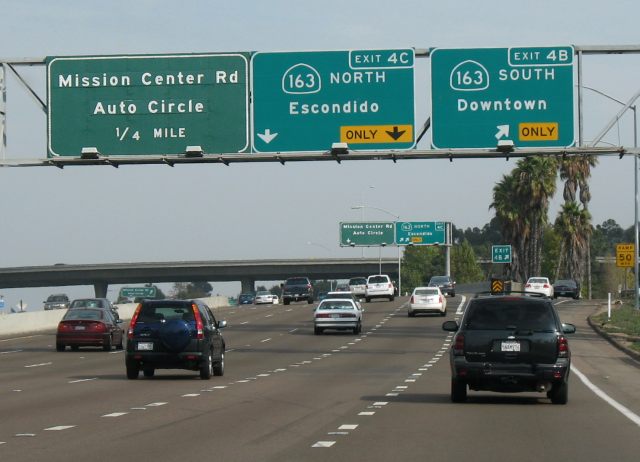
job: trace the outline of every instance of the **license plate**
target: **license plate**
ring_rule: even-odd
[[[340,318],[340,315],[338,314],[332,314],[331,317],[335,319],[338,318]]]
[[[137,347],[138,350],[141,351],[152,351],[153,349],[153,342],[138,342]]]
[[[75,326],[75,330],[85,330],[85,326]]]
[[[504,352],[520,352],[521,348],[520,347],[520,342],[516,341],[502,341],[501,344],[501,351]]]

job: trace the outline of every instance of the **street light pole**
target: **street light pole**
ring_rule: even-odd
[[[634,305],[635,309],[640,309],[639,278],[639,248],[639,228],[638,205],[639,201],[638,180],[638,154],[634,151],[634,243]],[[638,96],[636,95],[629,103],[625,103],[597,89],[583,85],[582,88],[588,89],[617,103],[624,106],[623,110],[615,117],[617,118],[627,109],[633,110],[633,126],[634,148],[638,148],[637,131],[637,116],[636,105],[632,104]],[[594,145],[598,143],[612,125],[608,129],[601,134]]]
[[[351,206],[351,209],[359,209],[363,211],[366,208],[377,210],[387,214],[395,218],[396,220],[400,221],[400,216],[393,213],[387,210],[372,206],[363,205]],[[398,248],[398,294],[401,294],[401,256],[400,245],[396,244]],[[386,246],[386,243],[383,243],[383,245],[379,247],[379,273],[381,273],[381,247]]]

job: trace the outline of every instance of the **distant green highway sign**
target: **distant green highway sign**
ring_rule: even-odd
[[[446,244],[446,227],[445,222],[396,222],[396,243],[399,245],[425,245]]]
[[[156,287],[124,287],[120,289],[120,297],[133,298],[139,297],[146,298],[152,298],[156,296],[157,291]]]
[[[394,222],[340,222],[340,246],[367,246],[394,245],[395,241],[394,226]]]
[[[430,53],[432,98],[432,145],[439,149],[474,148],[495,149],[500,140],[517,148],[546,147],[568,147],[574,144],[574,49],[570,46],[532,47],[453,49],[435,49]]]
[[[252,56],[251,65],[252,92],[253,150],[259,152],[328,151],[335,142],[347,143],[352,150],[409,149],[415,145],[414,72],[415,53],[413,49],[384,49],[380,50],[355,50],[300,52],[257,52]]]
[[[512,263],[512,249],[511,245],[492,245],[492,263]]]
[[[205,154],[244,152],[249,151],[249,53],[221,53],[215,54],[141,55],[78,57],[47,57],[48,153],[50,157],[63,156],[80,157],[83,148],[94,147],[104,156],[184,154],[188,146],[200,146]]]

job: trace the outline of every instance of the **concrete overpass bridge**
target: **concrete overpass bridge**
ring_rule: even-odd
[[[345,259],[258,260],[237,260],[215,261],[86,264],[58,264],[50,266],[0,268],[0,288],[52,287],[59,286],[94,285],[95,297],[106,297],[109,284],[162,283],[207,281],[208,282],[241,281],[242,292],[254,291],[256,281],[270,281],[283,280],[291,276],[307,276],[313,280],[336,279],[347,279],[354,276],[365,276],[378,273],[381,265],[382,272],[397,280],[398,276],[398,259],[349,258]]]

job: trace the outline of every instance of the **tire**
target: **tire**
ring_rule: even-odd
[[[321,335],[323,331],[322,328],[316,327],[314,327],[314,334],[317,335]]]
[[[213,366],[212,355],[211,351],[208,351],[203,362],[201,363],[199,371],[200,378],[204,380],[208,380],[211,378],[213,371]]]
[[[139,374],[139,370],[138,365],[134,363],[129,361],[126,361],[126,371],[127,379],[132,380],[138,379]]]
[[[367,303],[370,303],[371,302],[371,298],[370,297],[366,297],[365,299]]]
[[[359,324],[353,329],[353,333],[356,335],[360,333],[361,331],[361,323],[357,323]]]
[[[450,293],[451,297],[455,297],[455,292],[452,292]]]
[[[72,345],[71,348],[72,351],[77,351],[79,350],[79,346],[77,345]]]
[[[143,372],[144,377],[152,378],[155,374],[155,369],[153,368],[145,368],[144,367]]]
[[[553,404],[559,405],[563,405],[567,404],[568,400],[568,382],[563,382],[554,385],[551,390],[547,394],[548,398],[550,399]]]
[[[120,342],[116,345],[116,349],[119,350],[123,350],[124,347],[123,344],[124,333],[123,333],[120,339]]]
[[[291,302],[287,299],[284,299],[283,302],[284,305],[289,305],[290,303]]]
[[[105,341],[103,345],[103,350],[106,351],[111,351],[112,347],[112,339],[110,335]]]
[[[56,351],[61,352],[65,351],[65,347],[66,348],[64,344],[56,343]]]
[[[308,304],[313,304],[313,298],[308,298],[307,301]]]
[[[447,312],[446,308],[444,311],[440,312],[440,316],[442,317],[446,316]]]
[[[451,378],[451,401],[455,403],[462,403],[467,401],[467,387],[466,383],[460,380],[455,379]]]
[[[408,317],[415,317],[415,312],[411,311],[413,310],[408,310]]]
[[[212,371],[214,376],[222,376],[224,375],[225,365],[225,352],[223,351],[222,350],[221,355],[219,361],[216,362],[213,366],[213,367]]]
[[[394,301],[394,297],[395,298],[392,294],[389,298],[389,301]]]

